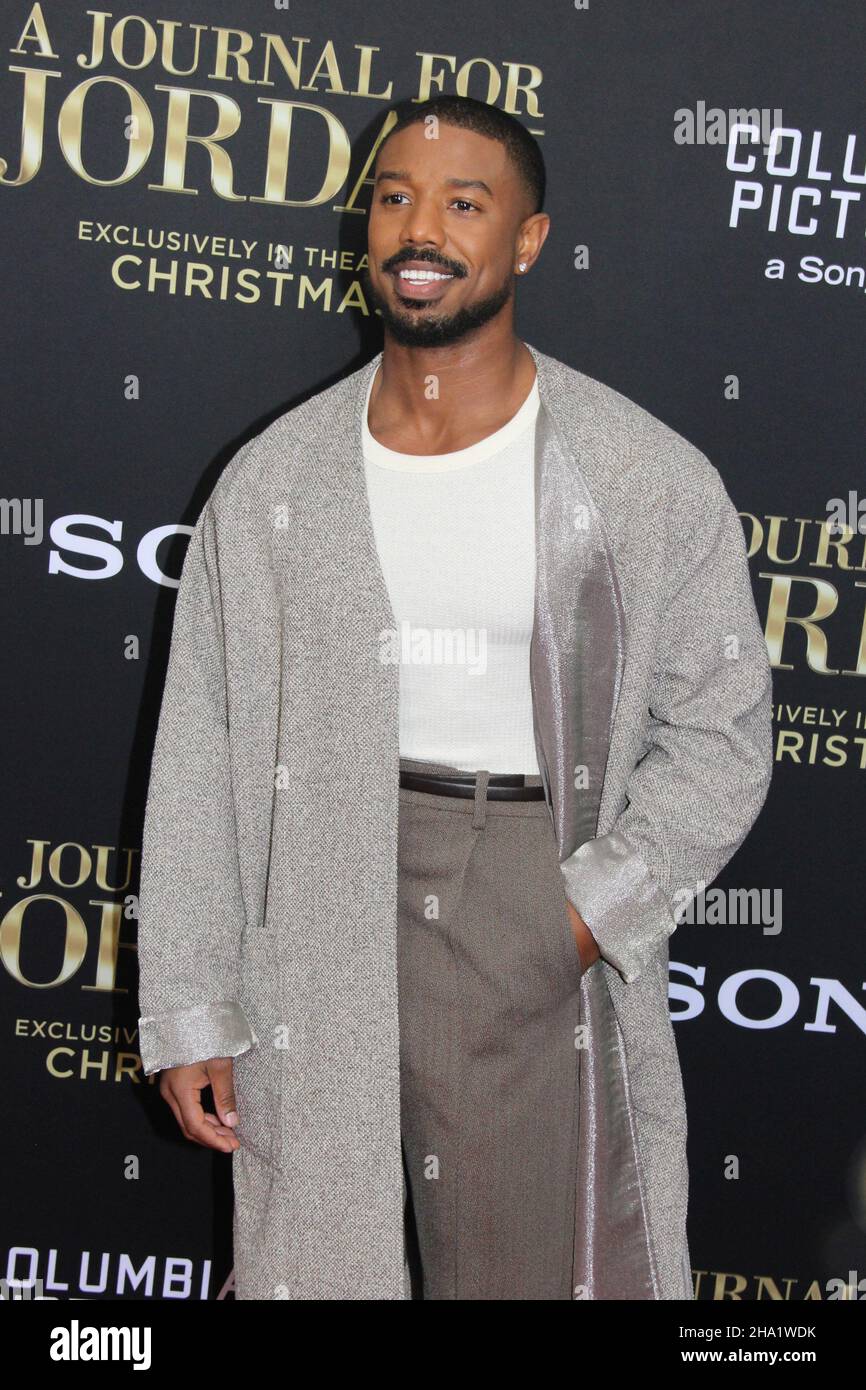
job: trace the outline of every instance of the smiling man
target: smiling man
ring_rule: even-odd
[[[384,349],[360,370],[283,415],[241,449],[218,482],[192,535],[183,571],[147,803],[140,898],[141,1054],[188,1139],[233,1154],[236,1291],[239,1298],[497,1300],[690,1298],[685,1101],[667,997],[668,945],[677,907],[715,879],[747,834],[766,797],[771,769],[771,670],[751,591],[742,526],[717,470],[693,445],[611,388],[520,340],[514,329],[514,282],[532,272],[550,229],[540,149],[517,121],[472,99],[445,97],[400,108],[375,162],[366,289],[384,324]]]

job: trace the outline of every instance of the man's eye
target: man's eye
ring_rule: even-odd
[[[468,200],[462,199],[455,199],[453,205],[461,210],[480,211],[479,207]],[[388,204],[393,199],[403,199],[409,195],[397,192],[382,195],[381,200],[382,204]]]

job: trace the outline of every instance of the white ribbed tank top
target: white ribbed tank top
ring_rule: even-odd
[[[406,455],[383,446],[370,433],[366,419],[372,380],[363,406],[363,450],[374,537],[398,629],[382,638],[381,659],[399,661],[401,756],[444,763],[469,771],[539,773],[534,740],[529,668],[535,589],[534,441],[539,399],[537,377],[522,407],[502,428],[465,449],[435,456]]]

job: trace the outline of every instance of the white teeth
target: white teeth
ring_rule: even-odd
[[[437,280],[444,280],[454,278],[449,274],[443,274],[431,271],[421,271],[412,269],[399,271],[399,278],[406,279],[419,282]]]

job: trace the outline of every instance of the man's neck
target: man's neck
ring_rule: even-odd
[[[525,344],[511,332],[500,344],[468,340],[440,349],[412,348],[396,343],[386,336],[382,361],[371,392],[368,410],[368,426],[372,435],[387,447],[404,453],[430,455],[457,451],[487,437],[514,416],[528,396],[536,375],[534,359]]]

